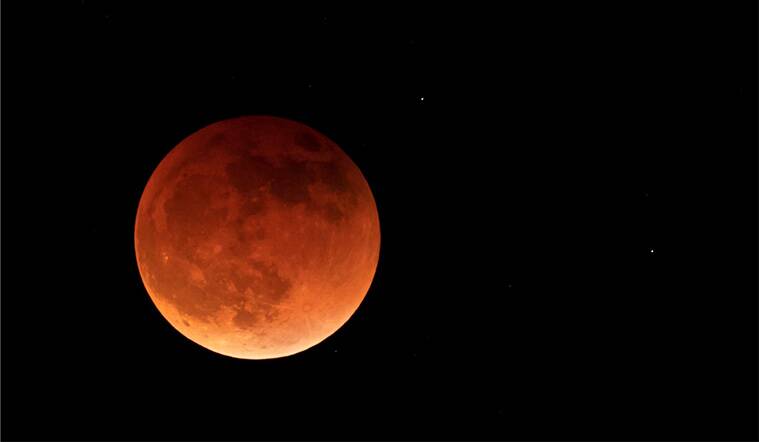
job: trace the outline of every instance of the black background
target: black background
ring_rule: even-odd
[[[335,438],[612,439],[757,439],[757,147],[755,7],[716,10],[692,4],[546,4],[495,7],[433,4],[418,8],[284,3],[275,8],[262,2],[84,2],[2,2],[2,79],[2,433],[3,439],[331,439]],[[363,171],[376,197],[382,230],[381,258],[374,284],[354,318],[326,341],[300,354],[279,360],[245,361],[219,356],[185,339],[160,316],[144,290],[134,257],[133,228],[138,201],[148,178],[163,156],[184,137],[217,120],[247,114],[276,115],[307,123],[337,142]]]

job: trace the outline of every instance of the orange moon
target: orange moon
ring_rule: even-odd
[[[238,358],[263,359],[292,355],[316,345],[339,329],[359,307],[373,280],[379,257],[380,233],[378,213],[370,187],[357,166],[334,142],[310,127],[285,119],[261,116],[248,116],[221,121],[195,132],[170,151],[150,177],[139,202],[134,235],[138,268],[149,295],[164,318],[183,335],[211,351]]]

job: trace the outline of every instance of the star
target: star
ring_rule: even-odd
[[[650,253],[653,254],[654,253],[654,249],[650,249]]]
[[[424,101],[424,97],[420,97],[420,101]]]

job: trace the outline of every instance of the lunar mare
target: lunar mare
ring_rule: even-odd
[[[281,118],[254,116],[226,120],[204,128],[179,143],[160,163],[151,176],[139,203],[135,228],[135,247],[139,271],[148,293],[162,315],[184,336],[215,352],[238,358],[261,359],[287,356],[314,346],[339,329],[357,309],[370,287],[378,262],[380,242],[379,218],[373,195],[360,170],[334,142],[307,126]]]

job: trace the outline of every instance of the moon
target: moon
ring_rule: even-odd
[[[137,265],[147,292],[161,314],[180,333],[201,346],[224,355],[246,359],[267,359],[292,355],[316,345],[339,329],[356,311],[369,289],[378,264],[380,239],[378,211],[370,187],[359,169],[335,142],[306,125],[281,118],[264,116],[247,116],[217,122],[190,135],[169,152],[150,177],[138,205],[134,236]]]

